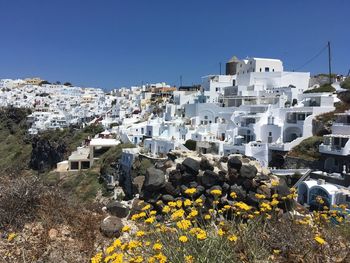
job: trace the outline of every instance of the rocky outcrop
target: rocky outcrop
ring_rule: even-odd
[[[57,163],[63,160],[65,155],[67,146],[63,143],[49,141],[47,138],[37,137],[32,138],[32,151],[30,161],[30,168],[40,171],[44,171],[53,169]]]
[[[223,206],[234,201],[243,201],[253,206],[258,206],[261,201],[261,196],[269,200],[273,194],[280,193],[284,196],[290,194],[289,189],[282,181],[278,188],[275,182],[272,186],[272,181],[277,182],[279,181],[278,177],[272,175],[268,169],[263,167],[254,159],[240,155],[232,155],[228,157],[222,157],[209,154],[200,156],[193,152],[172,151],[172,158],[174,162],[173,167],[169,167],[164,171],[153,168],[149,168],[139,198],[152,205],[157,210],[161,210],[165,204],[172,201],[183,200],[187,198],[200,198],[210,208],[213,197],[212,190],[220,190],[221,194],[218,206]],[[233,192],[238,196],[234,199],[229,195]],[[196,190],[191,194],[186,190],[191,188]],[[256,198],[256,194],[260,194],[260,198]],[[292,208],[293,200],[288,208]]]

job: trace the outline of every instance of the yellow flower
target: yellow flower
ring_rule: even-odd
[[[139,219],[140,218],[146,217],[146,213],[144,212],[140,212],[142,213],[139,213],[138,217],[139,215]]]
[[[275,199],[274,198],[271,202],[271,205],[274,206],[278,205],[279,203],[279,201]]]
[[[201,205],[203,202],[204,201],[200,198],[199,198],[195,200],[195,203],[199,205]]]
[[[187,255],[189,256],[185,256],[185,263],[193,263],[194,261],[194,259],[192,255]]]
[[[182,207],[182,201],[181,200],[177,200],[176,203],[177,207],[180,208]]]
[[[146,223],[151,224],[155,221],[155,217],[154,216],[147,218],[144,222]]]
[[[218,235],[221,236],[222,236],[226,233],[220,228],[218,231]]]
[[[177,210],[171,214],[171,219],[174,220],[179,219],[177,218],[182,218],[184,216],[185,212],[183,209],[178,209],[180,210]]]
[[[278,186],[279,185],[279,181],[275,180],[272,180],[271,185],[274,186]]]
[[[179,241],[183,243],[186,243],[188,240],[187,236],[182,235],[182,236],[179,237]]]
[[[162,244],[158,243],[155,243],[153,246],[153,250],[161,250],[162,248]]]
[[[143,231],[137,231],[136,234],[137,237],[141,237],[145,235],[145,232]]]
[[[137,256],[134,258],[132,258],[128,261],[131,263],[140,263],[144,262],[143,257],[141,256]]]
[[[122,243],[120,240],[121,239],[117,239],[113,242],[113,246],[116,247],[121,247]]]
[[[191,221],[184,219],[182,220],[177,222],[176,224],[178,228],[182,230],[186,230],[192,226],[192,225]]]
[[[176,205],[176,202],[168,202],[168,206],[171,207],[176,207],[177,203]]]
[[[115,248],[113,245],[106,248],[106,254],[111,254],[115,249]]]
[[[279,250],[275,249],[274,248],[273,253],[277,255],[280,254],[281,251]]]
[[[160,252],[160,253],[154,256],[154,258],[158,260],[159,263],[163,263],[167,262],[167,258],[164,254]]]
[[[204,217],[204,219],[209,220],[211,219],[211,216],[208,214],[207,213]]]
[[[198,215],[198,211],[196,209],[192,209],[190,213],[189,214],[189,218],[192,218],[197,216]]]
[[[164,206],[162,210],[163,213],[169,213],[170,211],[170,207],[168,206]]]
[[[316,235],[314,239],[315,239],[315,241],[319,243],[321,245],[325,244],[326,242],[323,238],[318,235]]]
[[[248,211],[252,208],[252,207],[248,205],[243,202],[238,202],[234,204],[234,206],[238,207],[243,210]]]
[[[14,239],[17,235],[14,233],[10,233],[8,236],[7,240],[10,242],[14,240]]]
[[[273,193],[272,198],[278,198],[278,194],[274,194]]]
[[[230,197],[234,199],[237,198],[237,194],[235,192],[231,192],[230,195]]]
[[[206,234],[205,230],[200,229],[199,234],[198,232],[196,236],[198,240],[205,240],[207,238],[207,234]]]
[[[232,242],[236,242],[237,240],[237,236],[233,234],[229,236],[228,235],[228,240]]]
[[[134,249],[138,247],[141,247],[142,245],[142,243],[140,241],[132,240],[128,243],[128,249],[130,250]]]
[[[186,207],[187,206],[191,206],[192,202],[191,200],[187,199],[184,201],[184,206]]]
[[[122,232],[129,232],[131,228],[129,227],[131,226],[126,225],[122,228]]]
[[[185,190],[185,194],[190,195],[194,195],[192,194],[196,193],[196,188],[189,188]]]
[[[261,211],[265,211],[268,210],[268,211],[272,210],[271,206],[267,203],[263,202],[265,203],[261,203],[260,205],[260,209]]]
[[[316,199],[316,201],[320,204],[324,204],[324,201],[321,196],[317,196]]]
[[[156,215],[157,211],[153,210],[151,212],[150,210],[150,215]]]
[[[264,199],[267,197],[265,195],[261,194],[257,194],[259,193],[255,194],[255,197],[259,199]]]
[[[213,189],[215,190],[210,191],[211,194],[215,196],[220,196],[222,193],[222,191],[217,189]]]
[[[150,209],[152,207],[148,204],[142,208],[142,211],[145,211]]]
[[[91,263],[100,263],[102,259],[102,252],[98,253],[93,257],[91,259]]]

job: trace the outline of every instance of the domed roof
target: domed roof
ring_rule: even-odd
[[[233,56],[228,62],[228,63],[235,62],[239,62],[239,59],[235,56]]]

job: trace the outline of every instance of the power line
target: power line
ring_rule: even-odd
[[[299,67],[293,70],[293,71],[297,71],[301,69],[310,63],[321,55],[328,47],[328,42],[327,45],[324,46],[318,53],[308,60],[303,64]]]

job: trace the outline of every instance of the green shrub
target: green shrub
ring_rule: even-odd
[[[195,151],[196,149],[196,142],[197,141],[193,140],[190,139],[186,141],[184,145],[184,146],[190,150]]]
[[[336,89],[329,84],[324,84],[320,86],[320,87],[305,91],[304,93],[317,93],[330,92],[334,92],[335,90]]]

